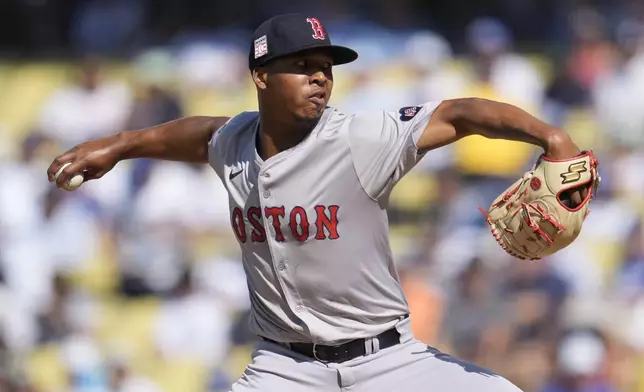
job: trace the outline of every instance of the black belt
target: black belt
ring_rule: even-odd
[[[267,341],[288,347],[292,350],[305,356],[324,362],[342,363],[367,354],[365,345],[368,339],[357,339],[338,346],[328,346],[309,343],[281,343],[265,338],[261,338]],[[384,349],[400,343],[400,334],[395,327],[380,334],[375,337],[379,342],[379,349]]]

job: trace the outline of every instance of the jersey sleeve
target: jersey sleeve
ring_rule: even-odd
[[[208,160],[210,165],[220,178],[224,179],[227,163],[231,158],[236,157],[240,154],[238,142],[239,138],[235,136],[247,130],[257,117],[256,112],[243,112],[231,118],[214,133],[208,143]]]
[[[417,143],[432,115],[441,102],[428,102],[418,106],[403,107],[397,111],[390,112],[386,111],[368,112],[356,114],[350,118],[348,136],[352,159],[359,180],[364,190],[372,199],[376,200],[391,191],[394,185],[418,163],[425,154],[419,154]]]
[[[224,164],[224,153],[226,150],[225,146],[226,140],[225,132],[226,126],[228,126],[233,119],[231,118],[213,134],[208,144],[208,160],[210,165],[214,170],[219,177],[219,178],[223,178]]]

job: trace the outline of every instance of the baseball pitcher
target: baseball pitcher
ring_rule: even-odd
[[[486,214],[492,233],[504,249],[517,257],[535,259],[564,247],[576,238],[597,182],[597,162],[591,153],[581,151],[565,132],[547,125],[515,106],[473,98],[411,104],[397,111],[348,114],[328,106],[333,88],[333,67],[357,60],[358,54],[349,48],[333,45],[320,19],[304,15],[290,14],[270,18],[257,29],[249,43],[249,71],[257,90],[259,111],[247,111],[232,117],[189,117],[141,130],[132,130],[81,144],[56,158],[48,169],[49,180],[65,190],[70,179],[82,174],[84,181],[98,179],[123,159],[148,158],[211,164],[229,193],[230,222],[242,252],[252,306],[251,327],[260,340],[242,377],[232,387],[232,392],[259,391],[320,392],[337,391],[376,392],[450,391],[509,392],[519,389],[505,379],[473,364],[463,362],[420,342],[411,334],[409,309],[396,272],[389,243],[386,207],[393,187],[427,152],[473,134],[534,144],[545,150],[537,165],[495,202]]]

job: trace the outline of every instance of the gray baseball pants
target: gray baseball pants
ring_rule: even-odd
[[[520,392],[522,391],[504,378],[476,365],[458,360],[427,345],[414,338],[410,330],[410,318],[400,322],[397,327],[401,335],[401,344],[391,347],[339,364],[320,362],[294,352],[278,344],[264,341],[259,342],[252,355],[252,360],[241,377],[232,387],[231,392],[249,392],[253,391],[274,392],[415,392],[423,391],[436,392]]]

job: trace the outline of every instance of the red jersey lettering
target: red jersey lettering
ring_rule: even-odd
[[[303,207],[297,206],[291,211],[290,216],[290,226],[293,237],[298,241],[303,242],[307,240],[309,235],[309,224],[307,214]],[[299,218],[299,225],[298,222],[298,216]]]
[[[242,211],[237,207],[233,210],[232,217],[232,224],[235,234],[237,238],[241,243],[245,243],[247,238],[246,229]]]
[[[280,222],[280,217],[285,217],[285,210],[283,206],[279,207],[265,207],[265,215],[267,219],[270,217],[272,218],[272,223],[275,230],[275,240],[282,243],[285,239],[281,231]]]
[[[317,205],[315,209],[317,215],[316,224],[317,232],[315,238],[319,240],[327,239],[338,239],[339,236],[337,228],[338,222],[337,214],[340,206],[334,205],[328,206],[329,214],[327,217],[326,211],[327,207],[321,205]],[[329,233],[328,238],[325,234],[325,229]]]
[[[257,207],[250,207],[247,215],[249,221],[253,227],[253,230],[251,234],[251,238],[252,242],[264,242],[266,239],[266,233],[263,225],[261,221],[262,217],[261,210]]]

